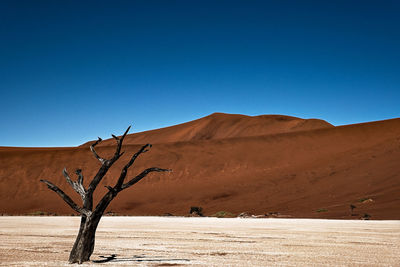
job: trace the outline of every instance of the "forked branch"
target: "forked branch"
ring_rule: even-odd
[[[121,149],[123,141],[125,137],[129,131],[131,127],[130,125],[121,137],[118,137],[113,134],[112,133],[112,137],[116,140],[117,144],[117,146],[116,150],[114,154],[114,157],[110,160],[112,160],[116,161],[118,158],[122,156],[123,152],[121,154]]]
[[[88,188],[88,194],[92,194],[109,169],[123,154],[122,152],[121,154],[121,148],[125,137],[129,131],[131,127],[130,125],[125,132],[121,137],[118,137],[114,135],[112,135],[115,140],[116,138],[117,144],[116,150],[114,154],[114,155],[111,159],[105,160],[107,159],[103,159],[102,165],[97,173],[91,182]],[[91,147],[92,152],[95,151],[94,146],[101,142],[101,138],[99,138]],[[98,156],[97,153],[94,152],[97,159]]]

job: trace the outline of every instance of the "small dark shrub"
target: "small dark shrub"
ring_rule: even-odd
[[[371,217],[372,216],[366,213],[362,216],[363,221],[364,220],[369,220]]]
[[[202,210],[202,207],[192,206],[190,209],[190,215],[193,215],[204,216],[202,212],[203,208]]]

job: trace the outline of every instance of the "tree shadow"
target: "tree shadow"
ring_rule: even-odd
[[[99,260],[92,260],[92,262],[97,263],[104,263],[114,260],[116,258],[116,254],[112,254],[109,256],[99,256],[99,257],[104,259]]]
[[[116,254],[112,254],[109,256],[103,256],[105,255],[98,256],[103,259],[96,260],[92,260],[93,263],[97,263],[118,262],[160,262],[158,263],[165,262],[177,262],[175,261],[184,262],[188,262],[191,260],[187,259],[183,259],[175,258],[169,259],[171,258],[165,258],[157,256],[149,257],[139,255],[135,255],[131,257],[122,257],[116,255]],[[167,264],[170,265],[176,265],[174,264]]]

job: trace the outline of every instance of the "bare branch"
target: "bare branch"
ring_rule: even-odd
[[[118,158],[122,156],[122,154],[120,153],[123,141],[125,137],[129,131],[131,127],[130,125],[120,138],[112,134],[112,136],[117,142],[117,147],[114,156],[110,161],[114,161],[115,162]]]
[[[73,185],[73,183],[67,172],[66,168],[64,167],[63,171],[62,172],[67,181],[71,186],[71,187],[75,187]]]
[[[79,180],[83,180],[83,177],[79,169],[75,172],[79,175],[78,182],[72,181],[65,167],[63,170],[63,174],[67,181],[71,186],[81,197],[83,201],[85,201],[86,195],[86,191],[83,186],[83,184],[79,182]]]
[[[102,140],[99,136],[98,139],[95,143],[90,146],[90,149],[96,158],[97,159],[101,162],[102,166],[106,161],[106,159],[100,157],[97,153],[94,147],[102,141]]]
[[[139,155],[148,151],[150,150],[146,148],[151,148],[152,146],[151,144],[147,144],[143,146],[142,147],[138,152],[134,154],[128,163],[125,167],[128,168],[131,166]]]
[[[145,170],[141,173],[132,179],[127,183],[126,183],[121,186],[121,190],[128,188],[133,185],[135,184],[145,177],[151,172],[169,172],[173,170],[168,169],[164,169],[156,167],[152,167]]]
[[[124,133],[121,139],[123,140],[129,131],[131,127],[130,125]]]
[[[81,169],[77,169],[75,172],[77,176],[78,174],[78,179],[77,181],[80,186],[81,184],[83,188],[83,176],[82,171]]]
[[[92,145],[93,147],[100,143],[102,140],[99,136],[97,141],[96,139],[96,142]]]
[[[139,155],[148,151],[148,149],[145,149],[152,146],[151,144],[147,144],[143,146],[142,146],[140,150],[134,154],[130,160],[124,167],[121,172],[120,176],[114,188],[118,190],[120,190],[124,182],[124,180],[127,174],[127,172],[129,168],[134,162]]]
[[[41,179],[40,181],[46,184],[49,189],[57,193],[72,209],[81,214],[88,216],[90,216],[92,212],[83,208],[79,207],[73,200],[60,189],[57,186],[50,182],[51,181]]]

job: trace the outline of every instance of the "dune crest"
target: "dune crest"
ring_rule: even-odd
[[[161,143],[179,142],[203,140],[211,140],[240,137],[258,136],[272,134],[284,133],[309,130],[322,128],[335,127],[326,121],[315,119],[303,119],[295,117],[279,115],[271,115],[249,116],[237,114],[214,113],[205,117],[192,121],[168,127],[142,132],[130,134],[126,137],[125,144],[137,144],[150,143],[154,144]],[[101,143],[102,146],[113,145],[115,141],[108,139]],[[87,147],[91,142],[82,145]]]

